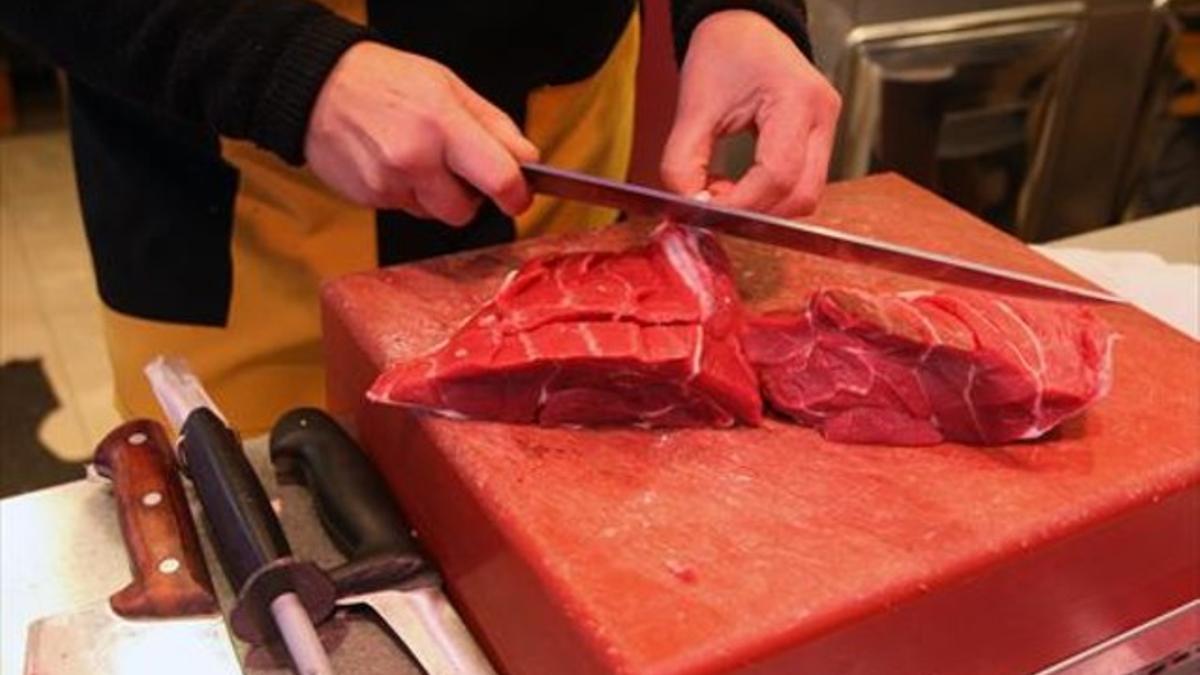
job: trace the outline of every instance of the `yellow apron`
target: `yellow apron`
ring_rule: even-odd
[[[105,309],[104,314],[118,408],[127,416],[161,417],[140,369],[157,354],[167,353],[185,356],[231,422],[246,434],[265,432],[281,412],[298,405],[322,405],[325,396],[320,338],[318,289],[324,281],[351,272],[372,268],[377,264],[374,211],[348,203],[329,191],[308,170],[292,167],[248,143],[225,141],[222,148],[225,158],[240,171],[232,240],[233,292],[227,325],[221,329],[147,321]],[[607,60],[593,76],[575,83],[542,88],[532,93],[527,102],[525,133],[540,148],[545,162],[616,178],[626,175],[632,142],[635,79],[640,27],[636,11]],[[539,197],[515,223],[520,237],[593,228],[612,221],[614,212]],[[364,21],[360,2],[333,2],[333,9],[353,20]]]

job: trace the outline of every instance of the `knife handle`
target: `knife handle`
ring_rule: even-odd
[[[270,612],[270,604],[283,593],[297,593],[313,624],[322,622],[334,609],[335,593],[333,583],[313,563],[294,559],[281,525],[236,433],[207,407],[193,409],[183,424],[179,447],[186,469],[194,484],[212,533],[216,552],[239,598],[230,616],[230,624],[237,636],[256,645],[277,638],[277,628]]]
[[[290,547],[264,490],[248,460],[235,433],[207,408],[197,408],[188,415],[181,430],[180,452],[187,470],[194,484],[213,534],[215,547],[234,589],[240,589],[255,572],[274,561],[291,555]]]
[[[132,583],[110,597],[110,605],[116,614],[129,618],[176,617],[216,613],[218,605],[188,502],[165,431],[156,421],[138,419],[124,424],[110,432],[101,442],[94,453],[93,465],[98,473],[112,481],[123,539],[131,559]]]
[[[355,441],[326,412],[313,408],[300,408],[285,414],[275,425],[270,436],[270,457],[281,480],[305,484],[312,493],[320,522],[348,562],[330,572],[340,593],[365,592],[380,587],[396,585],[429,567],[393,500],[385,482]]]

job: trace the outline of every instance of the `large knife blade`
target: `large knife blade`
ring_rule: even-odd
[[[29,628],[25,675],[157,674],[218,675],[241,672],[213,587],[166,434],[160,425],[150,420],[134,420],[111,431],[99,445],[92,464],[97,473],[112,480],[122,535],[130,558],[133,581],[114,595],[73,613],[39,619]]]
[[[865,264],[947,283],[1007,294],[1126,303],[1124,299],[1106,292],[1077,286],[951,256],[751,211],[723,206],[643,186],[615,181],[583,173],[535,163],[522,163],[521,168],[533,191],[566,199],[616,208],[629,214],[672,220],[738,237],[771,244],[825,257]]]
[[[286,413],[276,424],[270,435],[270,456],[281,478],[304,484],[311,490],[321,523],[349,562],[330,572],[339,591],[339,606],[366,604],[385,621],[429,675],[492,675],[495,671],[443,591],[441,578],[417,545],[380,476],[350,436],[321,409],[303,408]]]

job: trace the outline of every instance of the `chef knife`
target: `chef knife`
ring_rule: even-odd
[[[974,287],[996,292],[1047,297],[1083,299],[1125,304],[1124,299],[1100,290],[1094,290],[942,254],[747,210],[728,207],[643,186],[624,183],[582,173],[535,163],[522,163],[522,170],[533,191],[566,199],[616,208],[630,214],[670,220],[710,229],[725,234],[780,246],[820,256],[860,263],[933,279],[940,282]]]
[[[113,595],[74,613],[40,619],[29,626],[25,675],[157,674],[169,672],[173,675],[220,675],[242,672],[221,614],[166,434],[160,425],[150,420],[133,420],[111,431],[98,446],[92,463],[96,473],[112,481],[122,535],[130,559],[133,582]]]
[[[303,483],[311,490],[320,520],[333,541],[348,558],[348,563],[330,572],[338,588],[339,605],[366,604],[382,617],[429,675],[483,675],[495,672],[442,590],[442,578],[423,555],[397,509],[380,475],[346,432],[322,410],[303,407],[285,414],[276,424],[270,435],[270,456],[281,479]]]
[[[297,672],[303,675],[333,673],[332,668],[314,627],[332,613],[336,591],[330,579],[315,564],[294,558],[279,522],[235,432],[226,425],[205,390],[181,359],[158,358],[146,366],[145,372],[164,412],[180,433],[178,451],[185,469],[191,478],[211,529],[217,554],[238,596],[229,621],[235,635],[252,644],[264,644],[282,636]]]

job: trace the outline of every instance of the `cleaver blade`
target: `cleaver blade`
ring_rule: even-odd
[[[31,624],[28,635],[25,675],[77,675],[107,673],[118,675],[158,675],[164,673],[175,675],[223,675],[227,673],[241,673],[224,621],[220,616],[189,618],[141,620],[124,618],[114,612],[107,601],[99,601],[74,613],[40,619]]]

